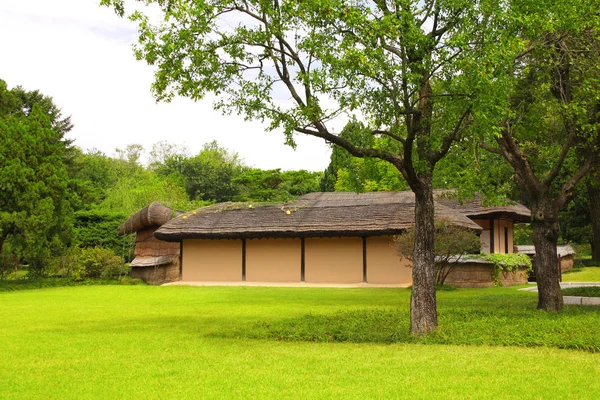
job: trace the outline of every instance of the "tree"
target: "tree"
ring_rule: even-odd
[[[232,181],[238,186],[238,195],[235,196],[234,200],[239,201],[248,201],[271,202],[275,201],[284,202],[307,193],[319,191],[321,173],[311,172],[305,170],[293,171],[286,171],[282,172],[278,169],[272,170],[262,170],[254,168],[249,168],[244,171],[236,178]]]
[[[510,109],[501,120],[495,146],[484,144],[485,148],[503,156],[512,168],[521,201],[531,209],[533,237],[536,253],[535,271],[539,289],[538,308],[551,311],[562,310],[563,302],[559,282],[558,257],[556,248],[559,232],[559,212],[571,197],[576,184],[587,174],[597,161],[600,142],[599,136],[600,62],[599,19],[596,2],[547,1],[521,4],[528,18],[540,21],[537,25],[523,26],[520,21],[506,31],[509,36],[517,30],[527,49],[516,57],[512,71],[514,79],[510,96],[506,99]]]
[[[446,220],[440,220],[435,222],[435,244],[436,266],[436,285],[444,285],[446,279],[449,275],[459,264],[463,256],[470,254],[478,254],[481,249],[481,242],[479,236],[471,230],[454,225]],[[399,256],[411,260],[414,249],[414,239],[415,229],[411,227],[406,232],[401,235],[394,237],[394,245]]]
[[[353,156],[343,148],[338,146],[334,146],[332,152],[329,165],[324,172],[324,176],[321,182],[321,191],[353,191],[358,192],[381,191],[391,191],[408,190],[409,188],[405,181],[397,169],[391,164],[376,158],[362,158]],[[351,137],[353,130],[354,123],[350,123],[339,135],[355,143],[362,139],[359,137]],[[375,137],[366,138],[371,143],[361,143],[361,146],[371,146],[375,145]]]
[[[435,287],[433,197],[432,184],[434,167],[464,135],[474,112],[484,115],[493,107],[495,98],[504,96],[503,71],[482,70],[481,65],[492,57],[496,63],[509,60],[501,51],[514,44],[510,40],[497,44],[499,25],[487,24],[492,15],[504,14],[500,1],[441,0],[409,1],[328,0],[317,2],[203,0],[190,3],[154,1],[164,12],[164,22],[155,27],[140,11],[130,17],[138,23],[140,34],[136,57],[156,67],[154,94],[158,100],[170,100],[175,94],[198,100],[208,93],[220,95],[215,107],[226,112],[235,112],[249,119],[268,121],[270,130],[283,129],[288,144],[293,145],[293,133],[312,135],[344,148],[355,156],[383,159],[397,168],[415,195],[415,245],[413,259],[413,289],[411,299],[411,333],[424,334],[437,328]],[[390,146],[363,146],[334,133],[328,126],[342,112],[362,119],[355,126],[357,136],[385,138]],[[102,0],[101,4],[113,6],[120,15],[124,14],[123,0]]]
[[[559,217],[561,238],[566,241],[580,243],[588,243],[591,245],[592,261],[600,261],[600,176],[597,166],[584,178],[580,184],[576,186],[565,210],[560,213]]]
[[[120,160],[116,160],[109,157],[97,149],[93,149],[85,152],[76,147],[72,147],[66,164],[70,179],[69,185],[71,196],[71,203],[74,210],[82,210],[101,203],[105,198],[108,190],[116,184],[122,175],[119,170]]]
[[[156,167],[157,172],[163,175],[181,179],[188,195],[191,200],[215,201],[220,202],[233,200],[238,193],[239,189],[235,183],[235,179],[247,168],[241,162],[237,153],[232,153],[219,146],[215,141],[203,145],[202,149],[196,156],[190,157],[180,154],[176,154],[166,159],[164,165]]]
[[[586,184],[587,188],[592,234],[590,240],[592,252],[592,260],[597,262],[600,261],[600,168],[596,167]]]
[[[152,149],[149,156],[149,166],[152,168],[159,168],[164,165],[167,160],[174,157],[190,158],[187,150],[184,145],[180,145],[166,141],[160,141],[153,144]]]
[[[6,83],[0,79],[0,182],[0,251],[8,241],[11,248],[21,260],[30,263],[30,275],[43,274],[44,264],[54,252],[60,251],[69,242],[72,223],[72,213],[67,192],[68,176],[63,157],[70,143],[63,137],[71,128],[70,118],[62,116],[59,108],[47,97],[36,91],[26,91],[19,87],[8,90]]]

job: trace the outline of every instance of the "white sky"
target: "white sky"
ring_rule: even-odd
[[[170,103],[156,104],[149,90],[153,80],[152,69],[143,62],[134,60],[132,49],[137,34],[135,25],[126,19],[121,19],[110,9],[98,6],[100,0],[0,0],[0,79],[5,80],[10,88],[19,85],[28,90],[40,90],[44,95],[51,96],[65,115],[71,115],[74,127],[69,136],[82,149],[96,148],[111,156],[116,148],[122,148],[131,143],[141,143],[148,152],[153,143],[165,140],[177,144],[184,144],[191,154],[196,154],[204,143],[217,140],[220,145],[239,154],[248,165],[266,169],[293,169],[324,170],[329,162],[330,149],[321,139],[298,135],[296,151],[285,145],[282,132],[266,132],[259,122],[246,122],[239,116],[223,116],[212,108],[212,101],[208,99],[195,103],[187,99],[179,98]]]

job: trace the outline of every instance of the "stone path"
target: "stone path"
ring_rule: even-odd
[[[600,306],[600,297],[593,297],[571,296],[563,296],[564,304],[573,305],[583,305]],[[561,282],[560,284],[561,288],[582,287],[600,287],[600,282]],[[525,291],[538,292],[537,285],[534,286],[520,289],[518,290]]]

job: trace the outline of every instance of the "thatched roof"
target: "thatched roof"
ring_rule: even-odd
[[[169,207],[167,207],[158,202],[154,202],[142,209],[133,215],[118,228],[118,234],[130,234],[153,226],[158,227],[172,219],[173,210]]]
[[[557,248],[557,254],[559,258],[565,257],[567,256],[576,254],[576,252],[571,245],[558,245]],[[525,254],[529,256],[535,256],[536,252],[535,250],[535,246],[531,245],[516,245],[515,248],[516,252]]]
[[[509,201],[507,204],[499,205],[486,205],[484,200],[481,196],[476,195],[472,198],[460,201],[456,199],[454,190],[436,190],[434,193],[435,201],[446,206],[458,211],[464,215],[472,219],[485,218],[495,218],[493,219],[503,218],[510,219],[516,222],[530,222],[531,218],[531,213],[528,208],[518,203]]]
[[[168,256],[150,256],[136,257],[130,264],[131,267],[146,267],[153,266],[155,267],[163,265],[169,264],[175,260],[177,256],[172,255]]]
[[[378,235],[397,234],[414,225],[414,194],[410,192],[398,192],[354,193],[337,192],[333,193],[310,193],[286,204],[256,205],[245,203],[222,203],[200,209],[176,218],[165,224],[154,233],[157,238],[169,241],[178,241],[188,238],[221,239],[275,237],[372,236]],[[454,224],[480,232],[481,228],[462,214],[438,203],[434,206],[436,218],[448,220]]]

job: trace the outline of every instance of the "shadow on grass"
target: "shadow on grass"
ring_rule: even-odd
[[[251,326],[240,326],[234,323],[225,330],[214,331],[205,336],[224,338],[243,338],[284,341],[374,343],[384,344],[405,343],[469,345],[515,346],[534,347],[544,346],[593,352],[600,352],[600,308],[567,307],[561,313],[551,313],[535,310],[535,301],[524,302],[501,299],[483,305],[479,300],[476,305],[465,299],[465,301],[454,301],[439,307],[439,330],[420,339],[409,335],[410,314],[407,309],[365,309],[342,311],[324,314],[308,313],[300,316],[259,321]]]

